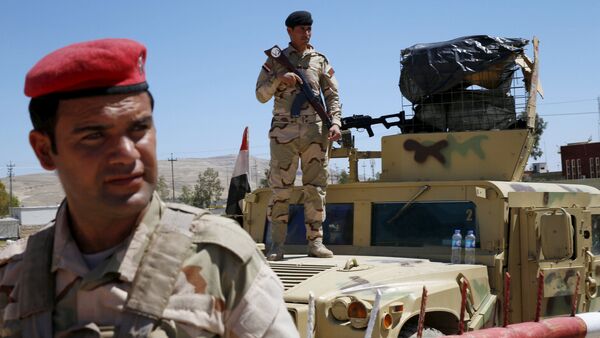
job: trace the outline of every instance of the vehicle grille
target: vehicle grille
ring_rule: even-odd
[[[289,264],[277,263],[270,262],[270,266],[274,272],[275,272],[282,282],[286,291],[290,289],[311,277],[316,275],[335,266],[336,265],[293,265]]]

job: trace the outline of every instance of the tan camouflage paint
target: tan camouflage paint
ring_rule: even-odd
[[[256,92],[257,99],[264,104],[274,96],[273,119],[269,133],[271,153],[269,185],[273,192],[269,205],[268,216],[272,223],[272,238],[275,243],[284,243],[287,232],[289,201],[296,175],[299,159],[301,163],[305,221],[308,241],[323,237],[322,224],[325,218],[324,206],[326,193],[328,153],[329,143],[327,139],[328,131],[324,128],[320,119],[311,105],[307,102],[301,107],[300,116],[292,118],[290,110],[295,97],[301,90],[297,87],[289,87],[280,83],[277,77],[288,72],[280,65],[270,58],[264,64],[257,81]],[[324,55],[314,50],[311,46],[301,54],[291,46],[282,51],[304,76],[315,94],[320,96],[322,92],[328,112],[331,116],[333,124],[341,125],[341,105],[339,101],[338,86],[333,69]]]

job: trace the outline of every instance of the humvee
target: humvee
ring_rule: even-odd
[[[381,137],[381,152],[363,152],[356,149],[349,133],[345,132],[341,147],[332,149],[330,157],[348,157],[351,183],[328,185],[324,241],[336,256],[329,259],[307,257],[303,223],[302,188],[296,186],[291,198],[285,260],[269,263],[284,284],[286,304],[302,337],[306,337],[309,323],[314,323],[314,337],[364,337],[371,312],[378,311],[373,324],[373,337],[407,337],[415,335],[419,315],[423,285],[428,291],[424,324],[430,334],[457,334],[461,302],[461,283],[468,281],[465,321],[466,330],[473,330],[502,324],[505,293],[505,272],[511,274],[508,320],[513,323],[535,319],[538,287],[542,295],[541,318],[569,314],[575,296],[578,311],[598,311],[597,280],[600,276],[600,190],[584,185],[521,182],[534,142],[536,122],[536,98],[541,89],[538,79],[538,41],[534,37],[532,61],[517,47],[501,62],[462,76],[460,84],[436,94],[417,95],[406,78],[400,80],[412,97],[412,120],[400,115],[396,123],[373,119],[377,123],[400,126],[402,133]],[[271,192],[267,189],[258,189],[247,195],[244,202],[244,227],[256,242],[270,244],[267,208]],[[452,235],[457,228],[464,234],[471,229],[476,235],[475,264],[450,264]],[[382,176],[376,181],[359,182],[357,160],[381,157]],[[497,95],[503,102],[513,100],[508,109],[490,118],[491,112],[506,109],[490,101],[485,95]],[[498,90],[492,83],[510,72],[510,90]],[[408,54],[422,51],[423,44],[403,53],[403,72],[408,66]],[[314,318],[308,306],[311,293],[314,297]],[[544,275],[542,287],[537,281],[540,271]],[[442,99],[455,96],[460,98],[451,103]],[[519,95],[517,86],[524,88]]]

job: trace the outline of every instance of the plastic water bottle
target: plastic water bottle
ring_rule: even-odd
[[[452,246],[451,263],[456,264],[460,264],[461,260],[462,242],[462,237],[461,233],[459,229],[456,229],[452,237]]]
[[[465,264],[475,264],[475,249],[476,237],[473,232],[472,230],[469,230],[467,235],[465,238]]]

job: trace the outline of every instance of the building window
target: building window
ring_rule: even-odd
[[[589,176],[590,178],[594,178],[595,176],[595,172],[594,168],[595,168],[594,158],[589,158]]]
[[[596,175],[596,177],[599,177],[600,175],[600,157],[595,157],[595,165],[596,171],[595,169]]]
[[[577,178],[580,179],[581,179],[581,159],[577,159]]]
[[[576,174],[575,163],[575,159],[571,159],[571,179],[575,179],[577,178]]]
[[[571,173],[570,166],[570,161],[568,160],[564,161],[566,162],[565,169],[566,167],[566,179],[570,179],[570,171]]]

